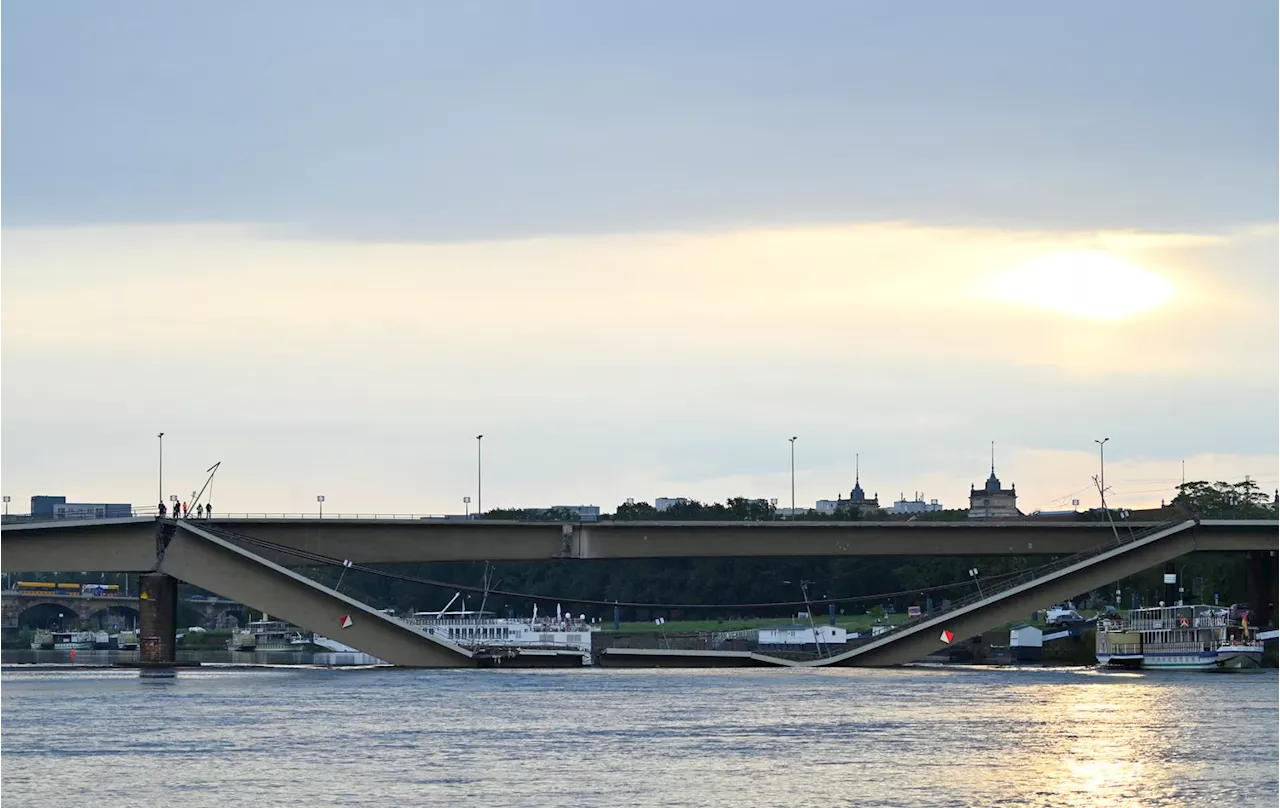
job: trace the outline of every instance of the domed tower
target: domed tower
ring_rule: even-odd
[[[1012,484],[1009,489],[1003,489],[994,467],[994,441],[991,445],[991,471],[983,488],[978,489],[971,485],[969,518],[1017,518],[1024,515],[1016,508],[1016,487]]]
[[[872,498],[867,498],[860,484],[860,455],[855,454],[855,485],[850,493],[849,507],[864,513],[880,510],[877,492]]]

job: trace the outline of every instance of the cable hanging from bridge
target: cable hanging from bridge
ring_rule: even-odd
[[[353,563],[333,557],[272,542],[211,525],[201,525],[200,529],[221,537],[322,565],[362,572],[384,578],[452,590],[531,600],[550,601],[605,607],[619,606],[628,608],[693,610],[698,609],[754,609],[796,607],[871,601],[948,589],[963,588],[973,585],[973,578],[946,584],[888,592],[837,598],[812,598],[807,600],[732,604],[696,604],[650,603],[535,594],[480,587],[418,577]],[[985,581],[996,582],[1009,577],[1035,571],[1055,562],[1046,565],[985,577]]]

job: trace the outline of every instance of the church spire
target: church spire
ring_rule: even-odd
[[[865,494],[860,485],[860,454],[855,453],[855,485],[851,492],[850,499],[856,502],[861,502],[865,501]]]
[[[990,491],[997,491],[1001,490],[1001,485],[999,480],[996,476],[994,465],[994,440],[991,443],[991,472],[985,486],[985,490]]]

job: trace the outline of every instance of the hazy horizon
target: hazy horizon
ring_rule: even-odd
[[[815,2],[792,10],[761,3],[652,4],[637,9],[570,3],[470,7],[388,2],[366,7],[323,2],[206,7],[9,4],[2,36],[8,193],[3,196],[3,487],[17,513],[34,493],[150,506],[157,495],[155,433],[165,431],[165,494],[189,494],[218,460],[217,511],[312,512],[321,493],[327,512],[459,513],[476,491],[476,435],[483,432],[485,508],[593,504],[609,510],[628,498],[790,498],[789,437],[796,434],[796,504],[849,495],[858,453],[863,487],[886,504],[916,491],[956,508],[986,479],[994,440],[998,477],[1017,486],[1023,511],[1096,505],[1097,439],[1106,438],[1109,502],[1137,508],[1171,498],[1180,479],[1255,480],[1268,492],[1280,485],[1276,7],[1166,3],[1040,7],[1008,3],[920,10]]]

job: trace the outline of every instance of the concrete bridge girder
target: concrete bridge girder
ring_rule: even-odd
[[[1197,539],[1194,522],[1188,521],[1128,545],[1121,545],[1112,550],[1008,591],[994,594],[989,602],[980,602],[962,610],[925,621],[902,632],[893,632],[871,643],[828,659],[815,661],[812,665],[890,666],[918,660],[947,647],[940,635],[943,629],[952,631],[957,639],[975,636],[996,626],[1022,619],[1054,602],[1060,602],[1197,550]]]
[[[159,571],[309,630],[335,639],[392,664],[411,667],[475,667],[471,652],[454,644],[425,634],[422,630],[382,614],[368,606],[221,539],[192,524],[181,523],[165,549]]]
[[[0,532],[0,569],[6,572],[40,571],[45,572],[143,572],[154,568],[157,560],[156,537],[156,520],[144,518],[124,518],[60,523],[33,523],[5,526]]]
[[[1099,523],[972,522],[940,523],[667,522],[549,523],[405,520],[227,519],[180,523],[218,527],[303,552],[365,564],[408,563],[467,560],[530,561],[564,558],[603,559],[674,557],[908,555],[928,556],[1071,555],[1112,541],[1112,527]],[[154,569],[157,562],[156,521],[147,517],[74,523],[38,523],[4,526],[0,568],[6,570],[143,572]],[[1201,520],[1197,549],[1220,551],[1276,550],[1280,522]],[[237,545],[281,566],[309,566],[303,558],[232,539]],[[1120,527],[1124,531],[1156,527],[1148,523]]]

